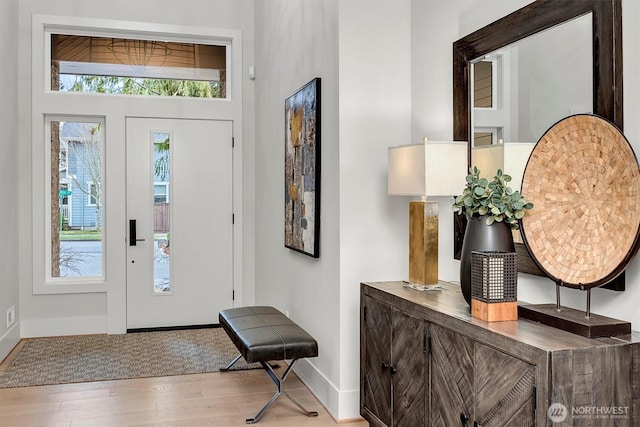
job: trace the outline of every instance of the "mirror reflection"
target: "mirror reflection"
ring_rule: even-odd
[[[589,13],[528,37],[472,61],[471,95],[473,100],[471,165],[477,165],[484,177],[491,178],[499,167],[513,177],[512,188],[520,189],[521,178],[530,153],[538,139],[557,121],[573,114],[593,112],[592,33],[592,17]]]

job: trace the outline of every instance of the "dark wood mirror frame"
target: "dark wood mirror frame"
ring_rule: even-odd
[[[453,139],[459,141],[471,141],[471,96],[470,91],[471,61],[527,37],[588,13],[592,13],[593,113],[605,118],[617,125],[619,129],[623,130],[623,88],[622,51],[622,11],[621,0],[538,0],[460,39],[453,43]],[[517,242],[516,249],[518,256],[518,268],[519,272],[545,276],[532,259],[523,244]],[[466,223],[464,216],[454,214],[454,257],[459,260]],[[619,277],[603,287],[621,291],[625,289],[624,271]],[[470,167],[471,147],[469,143],[468,152],[468,162]]]

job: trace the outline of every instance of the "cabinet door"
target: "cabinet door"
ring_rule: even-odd
[[[435,325],[431,325],[430,329],[431,339],[431,386],[430,425],[445,427],[473,425],[473,407],[474,395],[473,386],[474,376],[473,371],[474,343],[470,339]]]
[[[431,382],[431,425],[447,427],[480,425],[484,427],[531,426],[535,425],[534,398],[535,366],[445,329],[432,324],[431,329]]]
[[[426,426],[425,421],[427,401],[425,387],[428,375],[427,367],[426,338],[426,326],[425,321],[392,309],[392,411],[393,427],[407,427]]]
[[[364,388],[363,409],[375,415],[384,425],[391,426],[391,376],[388,371],[391,360],[391,308],[369,297],[364,296],[365,311],[364,324],[364,380],[362,385]]]
[[[476,343],[474,368],[475,378],[475,420],[484,427],[505,426],[533,426],[535,422],[534,402],[535,366],[484,345]]]

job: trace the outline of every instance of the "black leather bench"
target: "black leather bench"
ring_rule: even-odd
[[[246,423],[256,423],[279,397],[282,393],[295,404],[308,416],[318,416],[316,411],[307,411],[303,406],[284,391],[284,382],[297,360],[318,355],[318,348],[316,340],[303,329],[278,310],[269,306],[253,306],[229,309],[220,311],[219,316],[219,322],[240,352],[222,371],[226,371],[242,357],[249,363],[259,362],[276,385],[277,391],[267,404],[252,418],[247,418]],[[291,360],[283,375],[279,377],[268,362],[287,359]]]

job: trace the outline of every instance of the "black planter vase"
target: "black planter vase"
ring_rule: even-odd
[[[470,306],[471,302],[471,255],[472,251],[493,251],[514,252],[515,250],[512,232],[510,225],[503,222],[495,222],[491,225],[486,224],[487,216],[474,216],[468,221],[464,237],[461,251],[460,278],[461,290],[466,301]]]

